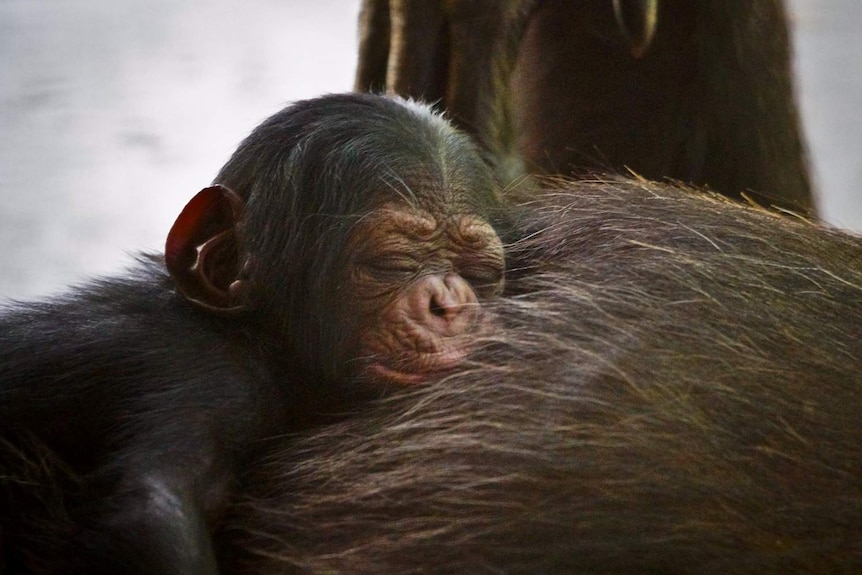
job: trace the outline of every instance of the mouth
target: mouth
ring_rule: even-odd
[[[451,350],[443,352],[421,354],[421,356],[408,359],[404,358],[399,361],[388,362],[374,361],[367,366],[366,371],[370,376],[377,380],[381,380],[401,386],[407,386],[420,384],[437,374],[451,369],[463,362],[467,354],[461,350]]]

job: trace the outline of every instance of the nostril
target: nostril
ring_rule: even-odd
[[[446,309],[438,303],[437,298],[431,298],[430,303],[429,309],[431,314],[437,317],[444,317],[446,314]]]

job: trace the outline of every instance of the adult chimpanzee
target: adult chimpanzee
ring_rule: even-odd
[[[526,220],[539,231],[507,252],[508,264],[525,272],[507,274],[507,291],[520,294],[488,305],[500,327],[471,356],[469,367],[430,384],[390,396],[349,419],[285,440],[282,455],[248,477],[249,500],[231,511],[221,546],[232,574],[413,574],[490,573],[525,574],[634,573],[714,574],[857,573],[862,564],[862,239],[650,182],[560,183],[557,193],[534,203]]]
[[[417,0],[412,2],[363,0],[357,90],[385,90],[441,102],[459,125],[478,136],[507,174],[522,172],[559,174],[582,169],[630,169],[651,179],[669,178],[701,184],[735,198],[744,192],[764,205],[777,205],[800,212],[814,211],[793,91],[787,23],[782,0],[725,1],[721,0]]]
[[[329,96],[292,105],[264,122],[241,145],[214,181],[187,204],[168,236],[165,257],[170,276],[156,257],[145,257],[128,277],[102,280],[52,301],[15,305],[0,319],[0,479],[2,486],[0,520],[7,570],[18,573],[215,573],[216,567],[210,534],[232,492],[237,469],[253,459],[263,439],[307,425],[341,399],[363,394],[345,382],[409,383],[458,363],[464,356],[467,336],[481,328],[478,302],[501,289],[504,266],[502,244],[490,223],[503,216],[494,181],[469,140],[424,106],[396,99],[354,94]]]

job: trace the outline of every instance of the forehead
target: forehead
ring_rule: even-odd
[[[491,172],[469,137],[457,131],[443,118],[424,105],[398,99],[400,111],[385,123],[396,127],[395,132],[381,134],[387,141],[377,149],[381,156],[372,159],[375,164],[376,179],[380,187],[381,198],[384,202],[401,201],[410,206],[436,214],[445,214],[453,211],[473,213],[494,197]]]
[[[473,214],[484,217],[497,200],[497,192],[491,174],[477,154],[470,154],[461,157],[439,154],[434,156],[415,156],[411,158],[402,157],[390,163],[381,162],[371,182],[372,189],[368,195],[372,201],[366,207],[370,209],[379,209],[386,205],[389,210],[398,205],[416,212],[426,212],[434,218],[444,218],[459,214]]]
[[[422,105],[381,99],[360,98],[349,106],[323,109],[315,121],[308,121],[302,131],[302,136],[290,150],[290,159],[285,168],[291,174],[290,193],[296,195],[291,214],[319,214],[325,217],[359,216],[387,204],[399,202],[414,209],[426,211],[437,217],[455,213],[486,213],[497,200],[491,172],[470,139],[456,130],[443,119]]]
[[[454,213],[443,217],[424,210],[406,206],[402,203],[388,203],[366,214],[355,223],[350,236],[360,243],[370,242],[381,245],[386,244],[393,240],[425,243],[430,242],[438,243],[454,240],[459,244],[476,247],[482,246],[489,240],[489,236],[497,236],[486,220],[471,213]]]

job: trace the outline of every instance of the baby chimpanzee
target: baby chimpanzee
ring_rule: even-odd
[[[217,569],[210,536],[232,492],[240,467],[253,459],[263,439],[314,422],[322,407],[372,383],[405,384],[422,381],[423,375],[455,366],[464,356],[469,338],[483,327],[478,303],[501,290],[504,270],[503,247],[495,229],[506,215],[496,184],[471,142],[423,105],[374,95],[331,95],[294,104],[265,121],[242,143],[211,186],[198,193],[181,212],[166,241],[165,266],[149,256],[127,277],[103,280],[54,300],[12,306],[0,320],[0,506],[0,524],[7,570],[42,573],[216,573]]]

